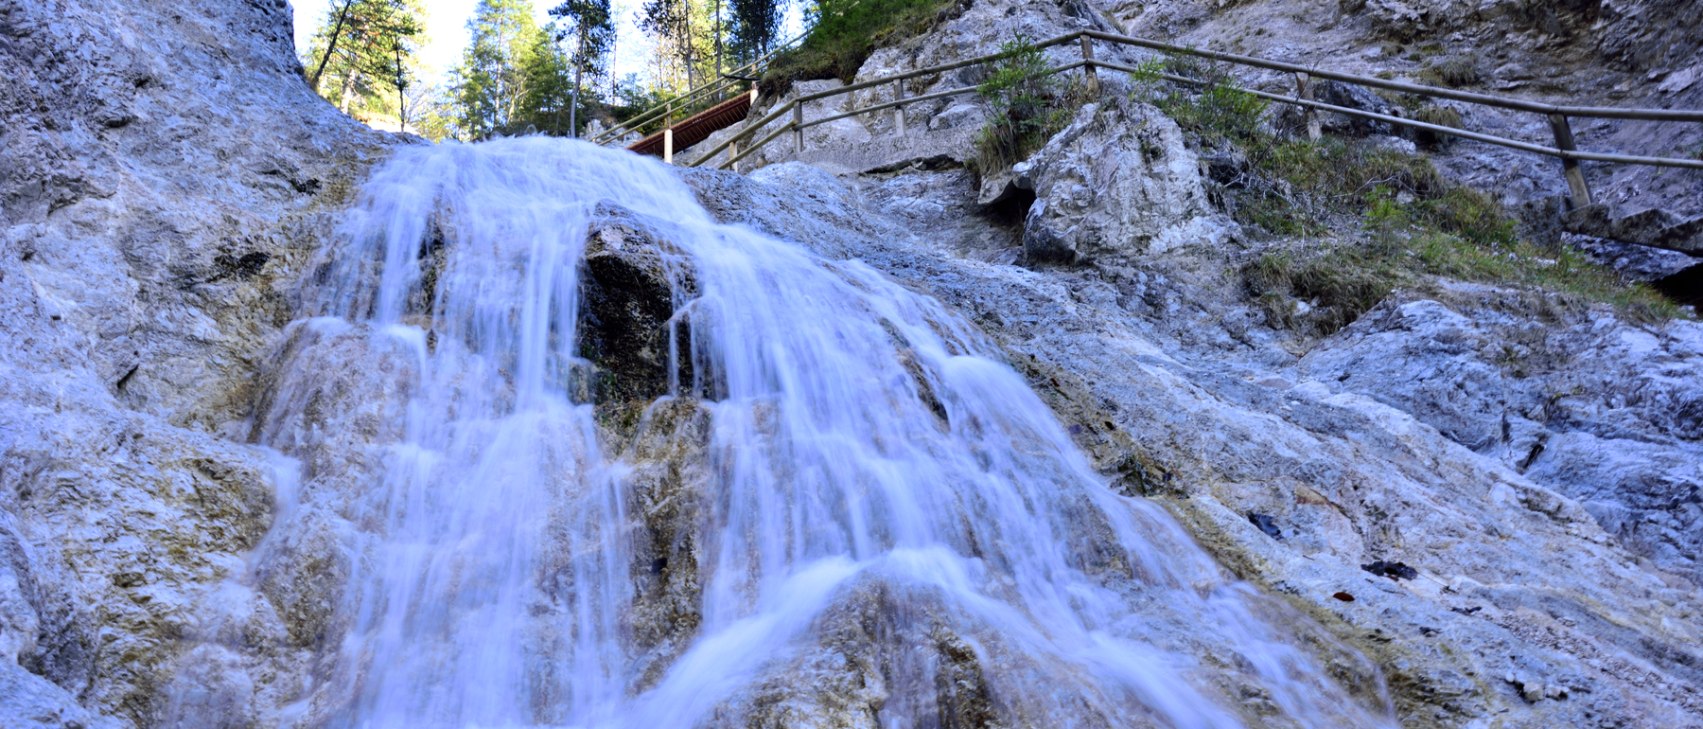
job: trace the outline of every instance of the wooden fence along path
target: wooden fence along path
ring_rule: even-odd
[[[1309,113],[1330,112],[1490,144],[1559,159],[1572,206],[1581,211],[1593,203],[1581,161],[1703,170],[1703,159],[1594,152],[1577,149],[1570,121],[1573,117],[1703,124],[1703,110],[1644,109],[1557,105],[1488,94],[1421,85],[1320,69],[1314,67],[1089,30],[1066,34],[1033,44],[1041,49],[1075,43],[1080,50],[1081,60],[1050,68],[1037,75],[1045,76],[1083,69],[1091,88],[1096,88],[1098,69],[1159,78],[1186,85],[1213,86],[1215,82],[1095,59],[1096,42],[1192,57],[1289,74],[1295,78],[1295,93],[1287,95],[1231,86],[1237,90],[1268,101],[1300,107]],[[1005,59],[1010,53],[996,53],[924,68],[796,97],[697,157],[692,166],[701,166],[726,151],[728,157],[717,167],[728,170],[790,131],[796,152],[804,152],[804,129],[847,118],[892,109],[895,135],[905,135],[904,106],[977,92],[977,86],[966,86],[907,98],[903,81]],[[1311,85],[1317,79],[1539,115],[1552,132],[1553,144],[1536,143],[1463,128],[1320,102],[1311,97]],[[809,104],[887,84],[893,87],[891,99],[827,116],[805,118]],[[682,145],[684,133],[669,143],[668,129],[653,136],[665,137],[661,156],[672,162],[673,153],[743,119],[729,119],[727,114],[706,121],[714,108],[668,128],[691,127],[692,142]],[[1692,239],[1663,246],[1703,256],[1703,241]],[[789,120],[751,143],[753,135],[790,115]],[[747,109],[756,105],[753,87]],[[605,143],[620,137],[605,135]]]

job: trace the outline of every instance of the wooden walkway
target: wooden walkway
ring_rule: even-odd
[[[748,91],[671,125],[630,145],[627,149],[639,154],[660,157],[672,164],[674,152],[688,148],[703,141],[715,132],[736,124],[746,119],[757,98],[758,91],[754,87]]]

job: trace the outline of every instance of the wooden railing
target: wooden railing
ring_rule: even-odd
[[[807,30],[743,66],[722,73],[715,79],[700,85],[677,97],[668,99],[593,137],[589,141],[601,145],[608,145],[640,131],[643,127],[654,122],[661,121],[665,129],[672,126],[677,114],[684,118],[725,101],[728,93],[749,82],[748,78],[759,75],[775,57],[801,43],[809,34]],[[746,89],[737,89],[742,93],[747,93]]]
[[[1331,71],[1303,65],[1200,49],[1096,31],[1079,31],[1033,44],[1039,50],[1077,42],[1082,60],[1047,69],[1041,76],[1081,69],[1095,86],[1099,69],[1160,78],[1181,84],[1209,86],[1216,82],[1095,59],[1094,44],[1100,42],[1292,74],[1297,82],[1292,96],[1236,87],[1260,99],[1305,108],[1309,114],[1327,111],[1558,158],[1574,205],[1579,208],[1591,204],[1591,193],[1579,162],[1586,161],[1703,170],[1703,159],[1592,152],[1577,149],[1569,120],[1574,117],[1703,123],[1703,111],[1691,110],[1620,108],[1556,105],[1489,94],[1434,87]],[[973,85],[916,96],[905,96],[904,80],[1004,60],[1011,53],[996,53],[911,71],[795,97],[696,158],[690,165],[703,166],[725,150],[729,156],[717,167],[729,170],[788,131],[793,132],[795,152],[804,152],[804,129],[846,118],[892,109],[895,115],[895,134],[905,135],[904,106],[977,92]],[[1320,102],[1311,98],[1310,87],[1314,79],[1325,79],[1380,89],[1544,116],[1553,135],[1553,146],[1463,128]],[[894,87],[892,99],[819,118],[806,119],[805,110],[810,103],[890,84]],[[751,143],[744,142],[789,113],[792,119]]]

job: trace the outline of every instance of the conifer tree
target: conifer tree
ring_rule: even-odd
[[[586,83],[606,74],[603,60],[612,52],[615,38],[615,30],[609,0],[566,0],[548,12],[559,24],[556,35],[557,42],[567,42],[571,49],[569,63],[573,73],[572,88],[574,98],[570,107],[569,134],[577,135],[578,111],[586,95]]]
[[[406,93],[414,78],[415,55],[425,29],[418,0],[338,0],[327,12],[303,60],[308,82],[314,90],[347,113],[363,117],[393,113],[406,125]]]

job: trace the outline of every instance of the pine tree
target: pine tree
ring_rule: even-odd
[[[417,0],[340,0],[328,10],[303,61],[309,83],[316,91],[347,113],[364,117],[394,113],[406,124],[406,92],[413,81],[415,54],[423,33],[422,13]]]
[[[749,62],[772,50],[777,41],[783,16],[783,5],[781,0],[729,0],[731,15],[729,45],[734,56],[744,62]]]
[[[560,23],[556,35],[558,42],[567,41],[573,50],[569,60],[573,74],[572,86],[574,98],[570,111],[569,129],[571,134],[577,135],[579,108],[583,107],[587,83],[605,74],[604,60],[613,50],[615,31],[609,0],[566,0],[548,12]]]
[[[531,15],[531,3],[527,0],[480,0],[469,25],[471,38],[461,63],[452,73],[454,95],[460,107],[460,127],[469,139],[483,139],[499,133],[510,133],[526,93],[522,61],[534,51],[541,32]]]
[[[613,36],[606,0],[584,3],[587,8],[569,8],[583,13],[586,23],[569,28],[553,22],[549,28],[540,28],[533,19],[531,0],[481,0],[469,25],[473,36],[460,64],[452,72],[449,86],[456,107],[455,136],[475,141],[499,135],[538,133],[553,135],[569,135],[578,121],[575,102],[580,83],[575,78],[601,73],[601,51]],[[585,52],[571,55],[558,47],[557,40],[575,36],[583,26]],[[602,7],[602,22],[596,22],[597,5]]]
[[[658,40],[657,59],[661,66],[662,75],[657,79],[660,84],[678,89],[688,89],[698,85],[698,70],[699,54],[694,33],[694,8],[691,0],[647,0],[642,7],[639,20],[641,28]]]

